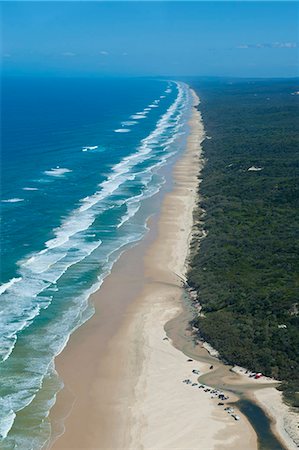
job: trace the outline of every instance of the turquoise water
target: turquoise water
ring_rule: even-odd
[[[160,168],[171,161],[185,144],[186,124],[191,108],[190,94],[187,86],[173,81],[136,79],[48,79],[12,78],[3,80],[2,163],[2,221],[1,244],[2,256],[0,296],[0,421],[1,449],[39,449],[49,438],[51,431],[47,417],[63,381],[57,377],[53,361],[65,346],[71,333],[93,315],[93,308],[88,301],[90,294],[98,289],[119,256],[126,247],[141,239],[146,232],[146,215],[141,213],[144,201],[158,193],[165,181]]]

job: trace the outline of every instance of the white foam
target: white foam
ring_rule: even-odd
[[[13,285],[18,282],[23,278],[19,277],[17,278],[13,278],[6,283],[1,284],[0,287],[0,296],[3,293]]]
[[[7,291],[11,290],[11,298],[3,298],[4,316],[11,312],[12,301],[14,301],[14,321],[11,328],[3,329],[7,340],[1,348],[2,355],[7,349],[5,360],[12,350],[19,331],[27,326],[40,312],[42,308],[47,308],[52,301],[52,297],[38,296],[38,292],[50,288],[53,296],[55,288],[48,280],[54,280],[84,256],[89,255],[101,242],[86,242],[84,238],[94,236],[94,233],[86,232],[100,212],[106,210],[108,198],[124,183],[146,173],[141,179],[146,189],[140,194],[132,198],[124,200],[128,209],[118,225],[119,228],[138,212],[141,200],[153,195],[158,191],[163,180],[153,186],[149,185],[153,171],[167,160],[175,152],[162,152],[179,133],[181,112],[177,114],[183,106],[183,97],[182,90],[178,84],[178,97],[157,123],[156,127],[148,137],[142,140],[136,152],[128,156],[114,166],[109,177],[99,185],[100,189],[92,196],[82,199],[81,206],[74,210],[66,220],[54,232],[54,238],[47,242],[46,248],[34,255],[21,265],[22,283],[11,282]],[[101,261],[103,269],[97,281],[86,291],[73,297],[69,308],[64,310],[57,321],[45,324],[43,341],[41,344],[40,335],[29,335],[27,342],[35,355],[43,344],[48,351],[40,357],[28,359],[28,375],[25,371],[14,376],[12,393],[5,401],[5,409],[1,407],[5,418],[2,422],[1,434],[6,436],[15,418],[15,411],[21,410],[33,400],[41,385],[53,358],[63,350],[72,332],[92,316],[94,310],[89,306],[88,297],[98,289],[116,261],[123,252],[126,245],[141,239],[147,226],[134,227],[134,232],[129,235],[120,231],[120,237],[111,241],[112,249],[107,253],[107,244],[101,259],[98,253],[93,258],[96,264]],[[142,171],[131,173],[134,167],[150,158],[153,164]],[[3,386],[12,386],[12,378],[7,376],[1,380]],[[166,132],[171,123],[173,131],[170,138]],[[76,270],[86,270],[81,264]],[[159,141],[158,153],[154,151]],[[6,318],[0,315],[0,322]],[[2,323],[8,323],[5,319]]]
[[[45,246],[50,249],[53,249],[59,247],[64,244],[68,242],[71,237],[80,232],[87,230],[91,226],[95,219],[95,217],[91,214],[86,214],[78,220],[78,212],[80,212],[80,207],[79,210],[75,210],[75,212],[67,219],[62,223],[60,227],[56,228],[54,231],[55,237],[45,242]]]
[[[67,173],[72,172],[70,169],[65,168],[61,168],[58,166],[55,168],[53,168],[49,170],[44,171],[44,174],[51,176],[58,177],[60,177]]]
[[[160,98],[161,99],[165,98],[166,96],[165,95],[161,95]]]
[[[117,133],[127,133],[131,131],[130,129],[126,128],[123,128],[119,129],[115,129],[114,132]]]
[[[57,253],[53,252],[49,254],[47,249],[44,249],[35,256],[31,257],[23,263],[23,266],[29,267],[32,272],[36,274],[41,274],[45,272],[58,262],[67,256],[66,252]]]
[[[133,115],[129,117],[132,119],[133,119],[137,120],[146,118],[146,115],[136,114]]]
[[[85,230],[91,226],[94,220],[94,214],[86,215],[78,222],[78,214],[89,210],[99,202],[115,192],[123,183],[129,179],[128,175],[131,169],[137,164],[142,161],[150,154],[152,149],[151,145],[155,143],[158,136],[161,136],[168,126],[168,122],[176,110],[182,99],[182,88],[178,85],[179,89],[177,98],[157,123],[155,130],[146,138],[142,140],[137,152],[131,155],[126,157],[112,168],[112,174],[103,182],[99,185],[100,189],[96,193],[81,200],[82,205],[74,212],[73,216],[66,220],[62,226],[56,232],[56,237],[46,243],[47,247],[52,246],[58,246],[75,233],[79,231]]]
[[[94,150],[98,148],[98,146],[86,146],[82,148],[82,150],[83,152],[91,150]]]
[[[130,126],[134,125],[138,123],[137,121],[125,121],[121,122],[121,125],[124,126]]]
[[[132,169],[153,156],[153,149],[157,146],[157,142],[161,137],[161,145],[163,145],[163,140],[168,137],[163,135],[171,123],[176,124],[175,115],[178,109],[182,107],[183,95],[183,90],[178,84],[178,94],[176,99],[157,123],[155,129],[146,138],[142,140],[136,152],[126,157],[113,167],[110,176],[99,185],[99,190],[92,195],[81,200],[81,205],[70,214],[54,232],[54,237],[45,243],[45,248],[21,264],[20,269],[22,280],[18,285],[10,284],[9,289],[5,287],[5,295],[9,293],[7,299],[2,301],[4,312],[0,318],[1,323],[0,327],[5,337],[1,347],[1,352],[3,359],[7,358],[13,349],[19,331],[28,326],[41,309],[47,308],[51,302],[51,297],[38,297],[38,295],[58,280],[70,266],[80,261],[101,244],[99,242],[87,243],[81,233],[86,232],[92,225],[99,214],[109,208],[107,201],[124,183],[135,178],[136,173],[132,173]],[[9,323],[8,319],[11,315],[11,303],[13,298],[19,298],[14,307],[14,322],[5,328]],[[32,308],[32,298],[35,298],[34,308]]]
[[[119,228],[137,213],[140,208],[141,204],[138,202],[128,202],[127,207],[127,213],[123,216],[121,220],[117,226],[117,228]]]
[[[13,410],[10,409],[7,415],[1,419],[0,424],[0,439],[5,439],[7,436],[14,422],[16,415]]]
[[[4,203],[15,203],[24,201],[24,199],[20,198],[10,198],[12,199],[7,199],[1,201]]]
[[[249,171],[260,171],[264,169],[261,167],[252,166],[247,169]]]
[[[165,164],[168,158],[174,154],[170,152],[167,156],[162,159],[159,163],[155,163],[149,167],[148,167],[143,171],[138,173],[137,175],[148,174],[147,178],[143,178],[146,188],[142,193],[130,198],[124,202],[127,208],[127,212],[126,212],[117,226],[117,229],[121,227],[133,217],[139,210],[141,206],[141,201],[153,196],[160,191],[161,186],[165,183],[165,179],[163,178],[160,183],[153,186],[149,186],[150,181],[152,180],[153,174],[153,170]]]
[[[70,240],[65,240],[66,246],[60,245],[60,249],[45,249],[30,258],[21,264],[19,270],[22,276],[17,285],[11,282],[3,292],[4,296],[1,299],[1,303],[2,311],[0,315],[0,327],[2,334],[0,353],[4,362],[7,359],[13,350],[19,332],[29,326],[33,319],[40,314],[41,309],[46,309],[50,304],[52,300],[52,296],[38,296],[38,295],[57,282],[64,273],[73,265],[83,260],[101,245],[101,241],[87,242],[82,237],[78,236]],[[14,320],[11,322],[11,305],[13,301],[14,307]]]
[[[39,188],[31,187],[23,187],[25,188],[21,188],[25,191],[37,191],[38,189]]]
[[[158,107],[158,105],[153,103],[153,104],[148,105],[152,108],[154,108]]]

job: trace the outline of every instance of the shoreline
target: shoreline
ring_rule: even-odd
[[[57,435],[62,435],[50,445],[52,449],[75,448],[193,448],[199,445],[209,448],[235,448],[242,443],[242,448],[257,449],[255,432],[244,415],[238,423],[220,409],[206,394],[182,383],[183,379],[190,375],[191,367],[185,356],[165,339],[164,325],[181,311],[182,290],[180,277],[185,275],[185,264],[189,249],[187,244],[191,237],[193,222],[193,213],[197,198],[198,176],[202,162],[200,158],[200,144],[205,137],[200,112],[193,106],[187,147],[175,164],[172,175],[173,187],[164,197],[159,215],[149,221],[149,233],[140,243],[125,252],[120,258],[98,292],[93,295],[96,311],[93,317],[73,334],[66,348],[56,360],[56,368],[66,387],[57,397],[57,401],[50,415],[52,425]],[[202,373],[208,371],[208,365],[198,362],[195,367]],[[60,430],[62,417],[65,417],[65,431]],[[244,441],[248,443],[248,447],[244,447]],[[72,404],[71,413],[67,412]]]
[[[270,378],[263,377],[257,380],[250,378],[244,373],[246,369],[226,364],[214,353],[214,349],[210,352],[206,349],[205,342],[200,342],[194,338],[190,324],[194,310],[188,297],[183,303],[183,308],[180,314],[169,321],[165,326],[167,335],[172,341],[173,345],[188,357],[214,366],[213,370],[198,377],[198,381],[214,388],[221,389],[230,396],[230,403],[240,411],[244,411],[247,418],[252,419],[255,414],[254,420],[250,420],[255,431],[259,431],[258,440],[262,450],[295,450],[298,446],[298,433],[297,429],[298,423],[298,416],[282,401],[282,393],[275,388],[278,382]],[[249,413],[248,408],[244,409],[244,402],[248,403],[249,410],[257,406],[262,412],[263,418],[258,411]],[[258,423],[261,418],[269,430],[264,430]]]
[[[258,390],[253,393],[253,401],[262,408],[271,421],[271,427],[273,432],[281,442],[285,445],[287,449],[294,450],[299,449],[299,439],[298,426],[299,428],[298,414],[292,411],[290,407],[283,401],[282,393],[275,388],[270,386],[262,390]]]
[[[199,173],[203,163],[200,153],[200,144],[204,138],[204,131],[200,113],[193,107],[187,146],[174,165],[171,176],[173,180],[171,191],[165,194],[158,214],[148,220],[149,234],[121,256],[99,290],[91,297],[96,309],[95,315],[73,334],[67,347],[56,359],[57,370],[65,383],[65,389],[58,395],[56,404],[50,414],[51,422],[58,439],[51,444],[51,449],[82,448],[121,449],[150,448],[196,448],[200,445],[208,449],[232,449],[239,448],[253,450],[258,448],[256,433],[245,415],[235,405],[241,421],[235,421],[218,406],[216,400],[197,388],[184,385],[181,380],[191,377],[193,368],[200,371],[199,381],[213,385],[214,372],[209,370],[211,357],[205,349],[191,350],[191,337],[186,339],[186,328],[181,329],[180,317],[188,307],[183,305],[182,279],[185,275],[193,224],[193,215],[196,205]],[[273,433],[291,449],[293,448],[283,432],[283,422],[274,420],[273,410],[267,408],[260,394],[270,389],[265,383],[256,390],[244,375],[233,373],[219,360],[221,377],[225,375],[223,391],[235,384],[239,390],[235,395],[229,388],[230,401],[238,402],[242,389],[253,394],[250,399],[261,407],[270,419]],[[194,359],[191,366],[186,357],[191,352]],[[63,416],[66,427],[63,434],[60,428]],[[272,387],[272,393],[281,394]],[[191,381],[198,382],[196,375]]]

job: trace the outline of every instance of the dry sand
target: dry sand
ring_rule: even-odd
[[[185,378],[197,379],[191,372],[195,368],[203,373],[209,370],[207,364],[202,362],[187,362],[187,357],[173,346],[165,337],[164,324],[180,312],[182,291],[180,277],[184,275],[189,241],[191,233],[200,165],[200,144],[204,136],[200,113],[194,108],[190,124],[190,132],[186,150],[175,166],[174,173],[174,188],[164,198],[158,221],[153,220],[147,237],[134,248],[127,251],[118,261],[98,292],[92,297],[97,311],[92,319],[73,334],[67,347],[56,361],[56,366],[66,385],[51,413],[51,421],[55,428],[72,403],[72,408],[65,420],[65,432],[53,445],[53,449],[189,449],[257,449],[256,433],[243,415],[238,423],[219,407],[216,400],[202,390],[182,383]]]
[[[187,150],[174,171],[175,183],[174,190],[165,198],[159,221],[158,237],[147,251],[145,258],[145,275],[151,281],[147,283],[137,305],[136,318],[131,324],[130,334],[143,343],[143,361],[134,391],[134,400],[132,404],[129,448],[136,449],[213,449],[218,447],[224,449],[233,448],[256,449],[256,435],[244,417],[238,423],[217,406],[217,400],[212,400],[210,395],[197,387],[182,383],[183,379],[190,378],[195,383],[198,377],[192,374],[192,369],[198,369],[202,373],[209,371],[209,365],[199,362],[188,362],[186,356],[171,345],[165,338],[164,326],[167,321],[177,315],[181,310],[181,292],[179,280],[176,274],[184,278],[188,248],[193,222],[193,212],[196,200],[197,175],[201,164],[199,150],[201,141],[204,134],[199,113],[194,111],[191,126],[192,132],[189,138]]]

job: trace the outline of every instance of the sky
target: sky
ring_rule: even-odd
[[[2,3],[2,35],[1,62],[3,75],[126,76],[212,76],[259,77],[288,77],[298,76],[298,2],[217,2],[207,1],[125,2],[45,2],[7,1]]]

